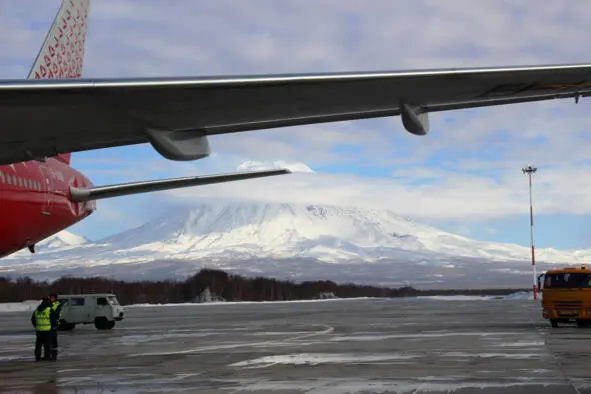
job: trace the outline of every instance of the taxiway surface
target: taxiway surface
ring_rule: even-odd
[[[510,300],[454,301],[415,299],[377,300],[373,299],[294,303],[236,304],[148,307],[130,307],[126,309],[126,318],[110,331],[98,331],[92,326],[79,326],[72,332],[60,333],[60,359],[56,362],[34,362],[32,354],[34,341],[29,312],[0,313],[0,392],[63,393],[103,393],[186,392],[215,393],[264,392],[299,393],[349,393],[372,392],[413,393],[591,393],[590,343],[591,329],[565,326],[553,329],[541,318],[539,302]]]

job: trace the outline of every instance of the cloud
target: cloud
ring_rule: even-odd
[[[460,220],[471,222],[523,215],[528,212],[528,194],[527,179],[518,171],[504,174],[496,180],[470,174],[442,170],[438,171],[428,167],[418,167],[413,169],[408,178],[372,178],[350,175],[304,172],[300,172],[267,179],[259,179],[163,192],[158,198],[169,200],[174,199],[181,203],[192,202],[210,198],[245,199],[263,201],[309,203],[343,205],[389,209],[403,215],[428,220]],[[591,178],[587,176],[585,170],[572,167],[548,169],[535,175],[534,186],[534,201],[537,214],[591,214],[591,202],[587,197],[591,192]],[[290,163],[295,168],[308,168],[305,164]],[[275,165],[257,165],[256,168],[279,167]],[[429,176],[432,182],[415,181]],[[486,233],[494,234],[494,229]]]
[[[587,20],[591,13],[584,3],[573,3],[567,7],[557,0],[542,3],[531,1],[514,2],[489,0],[475,3],[468,0],[440,3],[430,0],[395,3],[385,0],[375,0],[369,8],[363,2],[350,0],[301,1],[253,0],[216,2],[207,5],[189,0],[177,1],[172,5],[153,0],[119,2],[105,0],[93,3],[91,26],[96,31],[89,39],[88,75],[157,74],[245,73],[337,71],[368,69],[420,68],[499,65],[581,61],[586,60],[579,48],[586,47]],[[134,57],[151,61],[129,62]]]
[[[294,172],[314,173],[314,171],[304,163],[290,162],[280,161],[272,162],[252,161],[248,161],[240,164],[237,168],[238,171],[255,171],[277,169],[288,169]]]

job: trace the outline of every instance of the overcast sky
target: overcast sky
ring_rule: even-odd
[[[235,171],[238,167],[287,165],[301,171],[288,176],[98,201],[98,211],[71,230],[94,240],[140,224],[178,204],[197,204],[206,198],[234,198],[338,204],[386,208],[406,216],[472,238],[528,245],[529,237],[527,181],[520,168],[533,163],[540,169],[534,180],[537,244],[542,247],[569,248],[591,247],[590,215],[591,211],[591,164],[589,100],[583,98],[579,104],[565,100],[431,114],[431,134],[422,138],[405,133],[399,118],[345,122],[225,135],[210,138],[214,155],[198,162],[182,163],[167,161],[146,145],[75,153],[72,163],[97,185],[154,178]],[[588,39],[591,35],[591,9],[586,1],[414,0],[386,1],[312,0],[178,0],[166,2],[159,0],[91,0],[83,77],[178,76],[388,70],[577,63],[591,62]],[[25,78],[59,5],[60,0],[0,1],[0,78]]]

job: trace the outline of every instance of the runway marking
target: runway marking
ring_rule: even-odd
[[[127,357],[155,356],[187,354],[212,350],[230,349],[243,347],[266,346],[278,346],[285,345],[287,342],[299,340],[317,336],[326,335],[334,332],[334,327],[326,325],[311,325],[314,326],[326,327],[323,330],[288,338],[281,340],[276,340],[256,342],[245,342],[221,345],[216,345],[194,348],[193,349],[170,352],[141,353],[129,355]],[[289,332],[285,333],[289,335]]]

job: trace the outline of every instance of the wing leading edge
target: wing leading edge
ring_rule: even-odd
[[[319,123],[401,115],[405,128],[415,135],[427,134],[429,112],[518,103],[563,98],[588,96],[591,91],[591,64],[504,68],[432,70],[422,71],[251,76],[235,77],[116,79],[46,80],[0,81],[0,165],[63,153],[149,142],[164,157],[174,160],[193,160],[205,157],[210,153],[207,136],[228,133]]]

